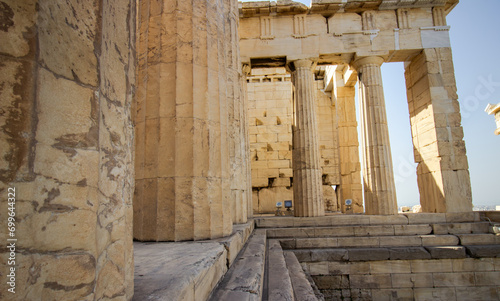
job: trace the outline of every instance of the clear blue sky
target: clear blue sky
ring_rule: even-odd
[[[497,32],[500,28],[500,19],[497,14],[500,9],[500,0],[462,0],[447,17],[447,21],[451,28],[450,33],[458,92],[470,170],[472,184],[473,200],[474,205],[500,205],[500,195],[497,185],[500,185],[500,137],[493,134],[495,127],[494,117],[484,113],[487,103],[500,103],[500,36]],[[398,201],[399,206],[407,205],[411,206],[420,203],[416,177],[416,165],[413,160],[413,151],[410,130],[408,107],[407,105],[403,63],[383,64],[382,69],[392,152]],[[485,81],[492,81],[495,85],[484,86]],[[309,5],[311,1],[297,1]]]

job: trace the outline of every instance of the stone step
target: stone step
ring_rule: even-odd
[[[297,249],[289,251],[285,251],[285,253],[293,252],[296,258],[300,262],[349,262],[370,261],[393,260],[411,260],[434,259],[456,259],[472,257],[475,258],[481,258],[500,257],[500,245],[484,245],[482,246],[443,246],[421,247],[393,247],[365,248],[337,248],[315,249]],[[315,268],[321,269],[320,265]]]
[[[205,241],[177,242],[134,242],[134,295],[133,300],[166,300],[170,301],[183,300],[206,300],[214,288],[223,276],[227,269],[247,240],[254,227],[253,220],[248,223],[234,226],[233,234],[227,237]]]
[[[294,300],[294,295],[291,281],[281,246],[278,240],[268,240],[268,255],[267,259],[268,261],[266,270],[267,276],[267,298],[263,300],[289,301]]]
[[[467,222],[465,223],[453,223],[435,224],[431,224],[432,228],[432,234],[462,234],[491,233],[491,227],[489,222],[477,222],[471,223]]]
[[[345,237],[293,238],[280,239],[281,244],[284,249],[325,248],[338,248],[361,247],[373,248],[380,247],[398,247],[421,246],[454,246],[459,245],[459,237],[452,235],[415,235],[413,236],[384,236],[362,237]]]
[[[466,213],[405,213],[394,215],[372,215],[356,214],[348,215],[342,214],[319,217],[305,217],[301,218],[293,217],[255,217],[256,227],[261,228],[276,228],[321,227],[352,225],[404,225],[427,224],[456,223],[463,223],[480,222],[480,212],[468,212]]]
[[[269,238],[303,238],[326,237],[346,237],[369,236],[395,236],[424,235],[432,233],[432,227],[429,225],[422,224],[420,225],[369,225],[353,226],[317,227],[295,228],[276,228],[267,230],[267,234]]]
[[[460,240],[460,244],[463,245],[493,245],[500,244],[500,235],[490,234],[458,234],[457,236]]]
[[[264,230],[256,229],[244,247],[238,255],[232,265],[224,276],[222,280],[214,290],[208,300],[216,301],[223,300],[239,300],[260,301],[262,298],[263,283],[265,267],[266,245],[266,234]],[[206,300],[204,299],[190,299],[193,300]]]
[[[467,252],[467,253],[470,257],[477,258],[487,258],[485,257],[499,258],[500,256],[500,245],[496,244],[498,245],[472,245],[466,246]]]
[[[310,283],[294,253],[290,251],[285,251],[284,255],[286,263],[289,273],[292,285],[295,300],[302,301],[319,301]]]

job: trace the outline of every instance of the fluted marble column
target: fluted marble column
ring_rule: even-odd
[[[235,86],[228,82],[227,30],[235,30],[236,23],[228,21],[228,1],[215,1],[200,0],[186,1],[164,0],[144,0],[139,3],[138,38],[137,48],[138,62],[137,110],[135,119],[136,145],[136,187],[134,199],[134,238],[144,241],[177,241],[211,239],[231,234],[233,219],[231,211],[230,158],[228,130],[228,93]]]
[[[293,180],[295,216],[300,217],[324,216],[324,206],[322,198],[322,176],[319,157],[319,150],[317,120],[314,101],[312,62],[311,60],[298,60],[293,62],[293,69],[292,78],[295,90],[294,103],[293,149],[292,157],[293,171]]]
[[[384,60],[380,57],[365,57],[357,60],[352,64],[357,71],[359,78],[362,144],[363,160],[363,169],[364,191],[366,214],[379,214],[384,215],[397,214],[397,209],[396,194],[389,138],[385,104],[382,81],[381,71],[380,67]]]
[[[249,132],[248,108],[247,85],[247,76],[249,76],[251,72],[251,67],[247,64],[243,64],[241,70],[240,82],[241,94],[241,98],[243,109],[241,126],[245,144],[244,147],[244,163],[244,170],[246,181],[246,188],[245,192],[247,201],[247,218],[253,218],[253,205],[252,192],[251,169],[251,159],[249,155],[250,151]]]
[[[224,0],[224,5],[225,13],[228,17],[225,23],[225,40],[226,58],[227,96],[229,124],[228,128],[230,157],[231,206],[233,219],[233,223],[237,224],[246,223],[247,219],[248,202],[247,183],[252,182],[247,177],[246,168],[247,158],[247,142],[244,130],[244,121],[243,114],[245,113],[241,87],[241,66],[238,43],[239,43],[238,27],[239,19],[238,4],[237,0]]]

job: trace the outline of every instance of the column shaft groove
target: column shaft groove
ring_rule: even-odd
[[[359,76],[361,123],[363,162],[363,173],[365,205],[367,214],[397,214],[397,209],[396,194],[388,129],[380,66],[384,59],[377,57],[369,57],[357,60],[354,65],[358,72]]]
[[[294,185],[295,216],[324,216],[324,207],[322,197],[322,175],[319,158],[319,151],[317,121],[313,90],[313,74],[311,70],[312,65],[312,61],[308,60],[300,60],[294,62],[293,82],[295,87],[295,95],[294,100],[295,104],[293,136],[293,153],[292,160],[294,179]]]

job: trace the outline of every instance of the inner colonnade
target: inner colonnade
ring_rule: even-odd
[[[340,154],[336,194],[338,211],[345,211],[344,199],[352,198],[355,206],[354,212],[387,215],[398,214],[383,87],[380,67],[385,62],[405,62],[408,103],[421,203],[424,212],[463,212],[472,210],[469,174],[463,139],[449,39],[445,15],[455,5],[453,1],[403,3],[386,1],[373,8],[354,3],[324,4],[314,1],[309,8],[299,3],[265,2],[237,3],[227,0],[223,5],[190,3],[160,10],[153,9],[154,1],[146,2],[139,7],[138,49],[139,53],[136,128],[136,187],[134,199],[134,238],[141,240],[174,241],[222,237],[231,233],[232,223],[245,223],[255,210],[250,175],[254,170],[249,146],[248,91],[252,69],[286,67],[291,76],[293,95],[292,157],[291,162],[293,189],[294,215],[298,217],[324,216],[325,212],[324,192],[325,174],[318,139],[318,110],[316,106],[315,69],[319,66],[333,65],[342,67],[329,67],[324,82],[332,81],[331,101],[336,107],[337,120],[333,132],[349,140],[357,123],[356,117],[350,117],[351,129],[346,131],[341,119],[345,115],[341,91],[359,82],[363,202],[359,177],[359,159],[339,142],[335,146]],[[349,160],[358,165],[358,170],[342,171]],[[167,38],[160,28],[171,28],[177,33]],[[254,173],[259,177],[271,184],[275,177]],[[353,92],[348,98],[352,108],[354,100]]]

